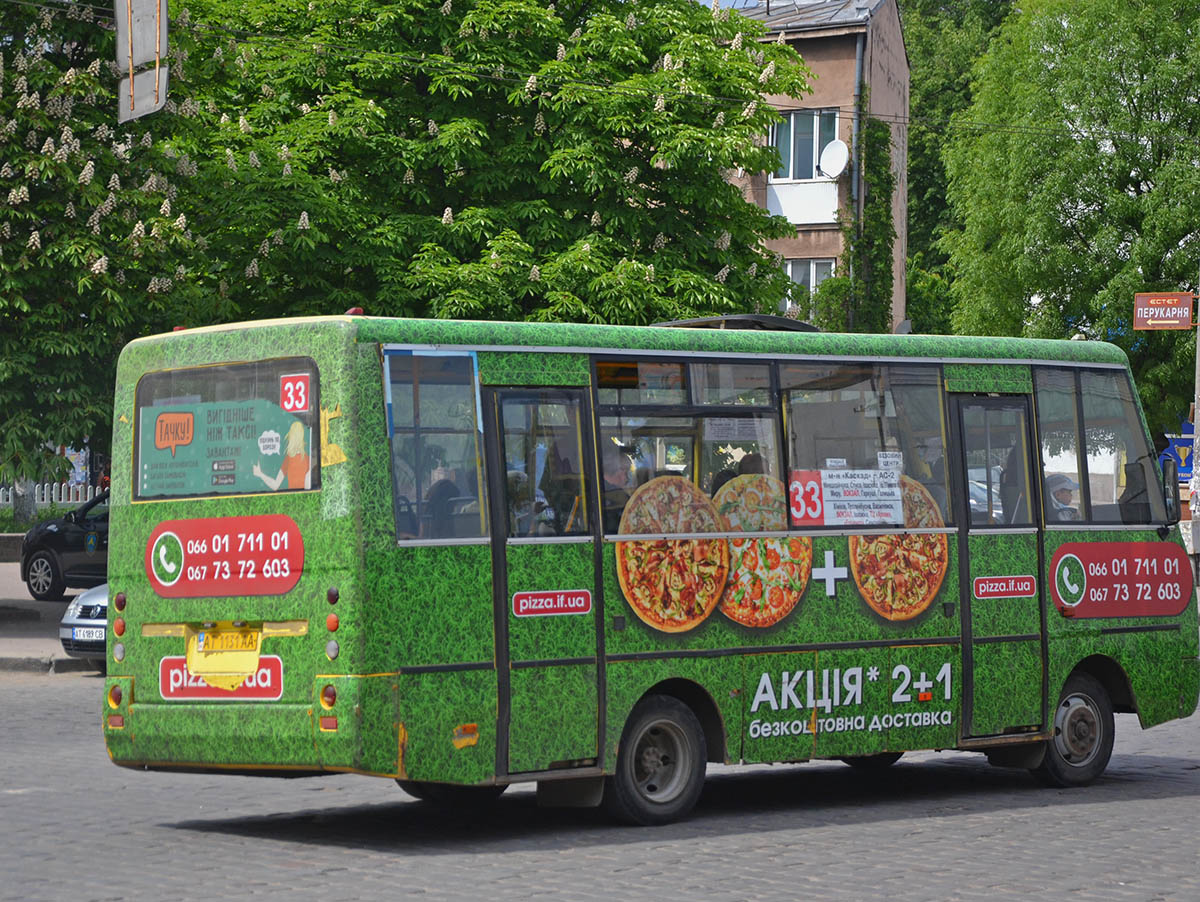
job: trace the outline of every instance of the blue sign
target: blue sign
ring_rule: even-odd
[[[94,532],[90,532],[86,534],[84,542],[85,550],[88,554],[95,554],[98,548],[99,538],[98,533]]]

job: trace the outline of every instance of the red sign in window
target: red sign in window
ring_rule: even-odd
[[[1064,616],[1082,618],[1176,616],[1186,608],[1193,590],[1193,579],[1190,563],[1183,549],[1174,544],[1151,542],[1080,542],[1061,545],[1051,558],[1048,574],[1052,600]]]
[[[294,413],[303,413],[309,411],[310,401],[310,375],[306,373],[287,375],[280,376],[280,406],[285,412]]]
[[[161,597],[217,597],[285,594],[296,585],[302,574],[304,562],[304,541],[296,522],[286,515],[268,515],[164,521],[153,530],[146,544],[145,567],[152,589]]]
[[[202,677],[192,673],[187,669],[185,656],[168,656],[160,659],[159,682],[160,695],[163,699],[170,700],[196,699],[246,701],[273,701],[282,697],[283,667],[281,658],[273,655],[259,657],[258,669],[246,677],[233,691],[211,686]]]

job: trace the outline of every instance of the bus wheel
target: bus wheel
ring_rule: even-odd
[[[896,763],[902,756],[903,752],[886,752],[863,756],[841,757],[841,761],[853,767],[868,771],[882,770]]]
[[[1114,740],[1114,722],[1112,704],[1105,689],[1096,679],[1084,672],[1070,675],[1065,685],[1053,719],[1053,737],[1047,741],[1046,750],[1042,763],[1031,772],[1048,785],[1062,787],[1082,786],[1090,783],[1104,771],[1110,758]]]
[[[688,706],[671,696],[656,695],[645,698],[634,708],[624,729],[620,743],[615,774],[606,779],[603,803],[612,815],[629,823],[644,825],[664,824],[682,817],[693,808],[703,787],[707,755],[704,734],[698,719]]]
[[[507,785],[472,786],[404,780],[396,779],[397,784],[406,792],[421,801],[442,805],[466,807],[487,805],[495,801],[506,789]]]

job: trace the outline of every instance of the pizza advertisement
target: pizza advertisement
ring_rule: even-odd
[[[715,536],[695,538],[658,538],[617,542],[616,551],[618,577],[622,591],[635,614],[647,625],[662,632],[684,632],[701,625],[717,606],[733,621],[749,628],[774,626],[796,606],[808,583],[812,561],[811,540],[806,537],[728,539]],[[711,500],[684,477],[661,476],[638,487],[624,509],[618,532],[623,535],[720,533],[786,530],[783,482],[766,474],[745,474],[728,481]]]
[[[860,595],[869,608],[886,621],[907,621],[915,618],[929,608],[941,587],[949,567],[949,545],[946,533],[907,532],[876,535],[850,536],[849,541],[851,571]],[[904,526],[913,529],[939,528],[946,526],[935,500],[923,484],[902,474],[899,478],[903,499]]]
[[[632,538],[616,542],[617,577],[626,600],[641,622],[661,633],[683,633],[701,626],[718,607],[725,618],[743,628],[762,629],[778,625],[798,608],[814,576],[813,538],[806,536],[740,536],[736,533],[784,532],[789,529],[784,482],[768,474],[744,474],[727,481],[711,499],[685,477],[670,475],[654,478],[635,490],[621,516],[618,533]],[[949,541],[945,532],[929,532],[946,526],[935,499],[920,482],[894,471],[890,473],[900,495],[897,504],[902,528],[916,531],[847,536],[849,567],[845,569],[866,608],[887,622],[909,622],[928,610],[941,589],[950,565]]]

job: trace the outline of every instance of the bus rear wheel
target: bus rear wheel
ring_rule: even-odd
[[[396,779],[397,784],[406,792],[421,801],[447,806],[476,807],[487,805],[497,800],[508,786],[501,785],[472,786]]]
[[[1085,673],[1074,673],[1067,680],[1054,713],[1053,735],[1047,742],[1043,762],[1031,772],[1046,785],[1061,787],[1083,786],[1091,782],[1103,772],[1109,761],[1114,743],[1114,721],[1112,704],[1107,692],[1095,678]]]
[[[619,746],[616,772],[606,779],[603,801],[605,808],[618,819],[638,825],[656,825],[671,822],[687,814],[696,804],[704,784],[707,753],[704,734],[698,719],[689,707],[674,697],[653,694],[636,705],[625,726]]]

